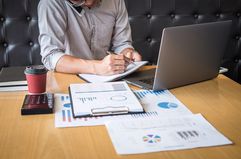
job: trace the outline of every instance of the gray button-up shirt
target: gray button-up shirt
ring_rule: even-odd
[[[40,32],[39,39],[41,49],[42,63],[50,70],[54,70],[58,61],[63,55],[67,54],[84,59],[90,60],[94,59],[99,60],[103,59],[106,55],[106,51],[110,49],[115,52],[119,53],[126,48],[132,48],[131,41],[132,43],[130,26],[128,20],[128,16],[125,5],[124,0],[104,0],[98,5],[90,9],[84,6],[80,14],[75,8],[73,8],[70,2],[66,0],[41,0],[38,7],[39,31]]]

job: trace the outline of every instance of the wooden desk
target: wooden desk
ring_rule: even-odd
[[[188,150],[171,151],[134,155],[127,155],[123,156],[117,155],[106,130],[104,126],[67,128],[55,128],[54,123],[54,115],[44,115],[20,116],[20,110],[24,97],[27,92],[18,92],[0,93],[0,158],[3,159],[11,158],[18,159],[22,158],[27,159],[31,158],[38,159],[43,159],[47,158],[54,159],[59,159],[64,158],[69,159],[73,158],[90,159],[116,159],[120,158],[131,159],[155,159],[159,158],[172,159],[189,159],[200,158],[207,159],[212,158],[221,159],[241,159],[241,86],[221,74],[216,79],[175,89],[170,91],[194,113],[202,113],[207,120],[221,132],[235,143],[234,145],[205,148],[200,148]],[[48,91],[58,93],[67,93],[67,88],[70,83],[77,83],[82,82],[78,77],[71,75],[49,72],[47,85]]]

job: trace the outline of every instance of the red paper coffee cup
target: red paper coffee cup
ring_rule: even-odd
[[[25,72],[26,77],[28,85],[28,90],[29,94],[38,94],[45,93],[46,91],[46,82],[47,72],[46,68],[42,65],[37,65],[35,66],[30,66],[26,67]]]

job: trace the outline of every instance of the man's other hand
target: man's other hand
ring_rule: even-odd
[[[125,58],[124,54],[120,54],[116,55],[115,54],[111,54],[109,55],[108,55],[102,60],[95,64],[95,74],[102,75],[110,75],[122,73],[125,71],[127,64],[126,60],[125,62]]]
[[[119,53],[122,54],[126,57],[133,61],[133,62],[137,61],[141,61],[142,59],[141,55],[133,49],[131,48],[127,48],[121,51],[123,52]]]

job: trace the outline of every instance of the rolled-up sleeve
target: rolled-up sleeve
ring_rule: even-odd
[[[131,30],[130,25],[128,19],[128,15],[125,4],[124,0],[119,0],[118,3],[116,21],[115,28],[113,33],[112,44],[112,50],[114,50],[114,52],[120,53],[123,49],[128,48],[133,48],[132,43]]]
[[[38,14],[39,36],[39,40],[41,51],[40,53],[42,57],[42,62],[48,70],[55,70],[56,65],[59,59],[64,55],[65,55],[65,49],[64,45],[65,41],[66,21],[66,17],[64,7],[59,1],[55,1],[41,0],[38,6]]]

